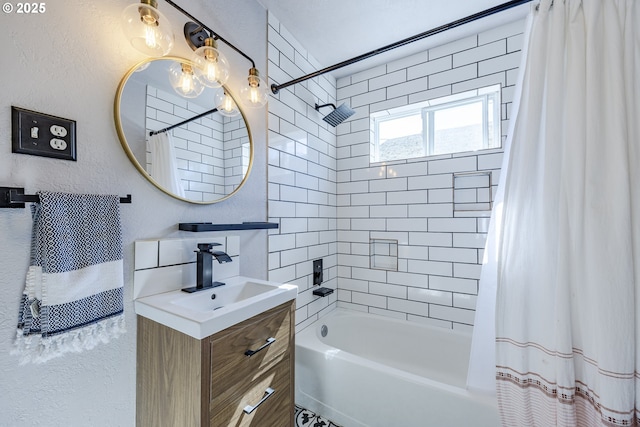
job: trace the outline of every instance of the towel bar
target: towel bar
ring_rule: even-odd
[[[0,208],[25,208],[25,202],[39,202],[39,195],[30,195],[24,194],[24,188],[16,187],[0,187]],[[120,197],[120,203],[131,203],[132,199],[130,193],[125,197]]]

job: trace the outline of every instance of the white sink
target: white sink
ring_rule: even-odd
[[[204,338],[295,298],[297,294],[297,286],[277,283],[239,276],[223,279],[225,285],[193,293],[187,293],[179,290],[162,293],[141,298],[134,301],[134,305],[136,313],[198,339]]]

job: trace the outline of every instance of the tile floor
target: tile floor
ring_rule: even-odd
[[[308,410],[297,405],[295,405],[295,422],[296,427],[341,427],[332,422]]]

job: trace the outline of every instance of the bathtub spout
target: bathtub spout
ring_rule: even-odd
[[[334,291],[334,289],[323,287],[319,287],[321,288],[316,289],[313,291],[313,295],[319,296],[321,297],[325,297],[333,293]]]

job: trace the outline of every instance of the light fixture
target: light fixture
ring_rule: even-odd
[[[244,85],[240,93],[240,98],[246,106],[254,108],[260,108],[267,104],[269,92],[267,85],[264,80],[260,78],[258,70],[253,66],[249,71],[249,75],[247,79],[247,84]]]
[[[189,64],[180,62],[174,62],[169,68],[169,80],[174,90],[183,97],[188,98],[194,98],[200,95],[204,91],[204,86],[201,82],[198,69]]]
[[[168,54],[172,48],[174,43],[174,35],[167,19],[157,10],[157,0],[141,0],[140,3],[134,3],[125,8],[122,15],[122,23],[125,34],[130,41],[133,47],[139,51],[149,56],[163,56]]]
[[[205,86],[213,88],[218,88],[225,84],[229,77],[229,65],[227,60],[223,54],[218,51],[215,39],[211,37],[207,37],[204,41],[204,45],[196,49],[192,56],[193,63],[201,70],[201,81]]]
[[[227,117],[233,117],[239,114],[240,112],[233,98],[224,90],[221,90],[216,93],[214,101],[219,113]]]

